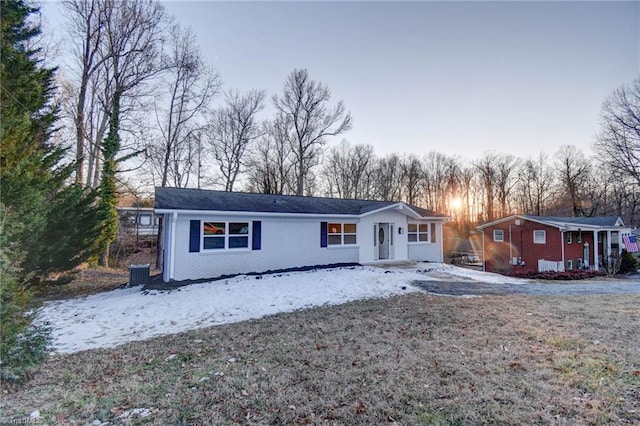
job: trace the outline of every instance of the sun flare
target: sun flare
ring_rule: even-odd
[[[462,201],[461,198],[457,197],[455,197],[451,199],[450,204],[451,208],[456,211],[461,209],[462,205]]]

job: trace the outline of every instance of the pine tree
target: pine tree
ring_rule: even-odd
[[[41,62],[39,49],[32,47],[34,37],[40,34],[40,28],[30,19],[39,9],[30,6],[25,0],[0,1],[1,32],[0,37],[0,85],[0,137],[2,144],[0,155],[0,179],[1,199],[6,215],[5,225],[0,236],[0,245],[11,245],[12,260],[20,268],[22,281],[29,277],[33,282],[51,272],[70,270],[95,252],[94,243],[98,224],[92,203],[95,195],[66,184],[76,165],[63,163],[67,148],[53,144],[51,136],[58,112],[52,101],[55,88],[53,82],[55,69],[45,67]]]
[[[101,228],[99,240],[99,248],[101,255],[101,262],[102,266],[108,266],[109,252],[110,245],[115,239],[117,234],[118,220],[116,208],[117,200],[116,174],[117,170],[115,157],[120,149],[119,126],[119,114],[120,96],[118,92],[114,93],[113,107],[109,127],[109,133],[103,143],[102,151],[104,159],[102,173],[102,178],[99,190],[100,199],[98,207],[98,214],[101,224]]]

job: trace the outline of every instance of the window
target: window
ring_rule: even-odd
[[[423,242],[425,243],[430,241],[429,234],[429,224],[425,223],[418,224],[414,223],[408,223],[408,242]]]
[[[582,243],[582,233],[580,232],[579,231],[577,239],[577,243]]]
[[[140,214],[138,218],[138,222],[140,226],[150,226],[151,224],[152,218],[150,214]]]
[[[327,227],[328,241],[328,245],[355,245],[357,241],[356,234],[356,224],[352,223],[328,223]]]
[[[573,260],[567,260],[566,262],[567,266],[566,264],[566,269],[569,270],[573,269]]]
[[[494,230],[493,233],[493,240],[499,242],[503,242],[504,240],[504,230]]]
[[[431,223],[431,243],[435,243],[436,241],[436,225],[435,223]]]
[[[546,231],[542,230],[534,230],[533,233],[533,239],[535,244],[546,244]]]
[[[566,235],[566,243],[568,244],[572,244],[572,233],[570,232],[568,232],[564,235]]]
[[[203,222],[203,250],[217,250],[228,249],[249,248],[249,223],[245,222]]]
[[[583,265],[583,263],[582,258],[578,258],[577,261],[577,269],[582,269]]]

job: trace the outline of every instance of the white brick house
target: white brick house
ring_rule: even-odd
[[[213,278],[228,274],[258,272],[308,266],[399,260],[416,260],[441,262],[443,258],[442,225],[447,218],[429,211],[400,202],[352,200],[171,188],[155,188],[155,212],[163,217],[163,281]]]

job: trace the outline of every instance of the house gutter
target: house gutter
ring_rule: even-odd
[[[198,210],[166,209],[154,209],[157,214],[174,214],[197,215],[215,215],[234,216],[238,217],[243,216],[286,217],[322,218],[351,219],[359,219],[381,211],[388,210],[389,207],[357,215],[323,213],[325,214],[313,213],[291,213],[269,212],[230,211]],[[416,219],[424,220],[445,221],[451,217],[436,216],[430,217],[424,217],[417,215]]]
[[[173,280],[175,272],[175,253],[176,249],[175,247],[177,229],[177,221],[178,213],[173,211],[172,218],[172,228],[171,226],[172,232],[171,241],[172,241],[170,253],[171,259],[169,267],[169,280]]]

